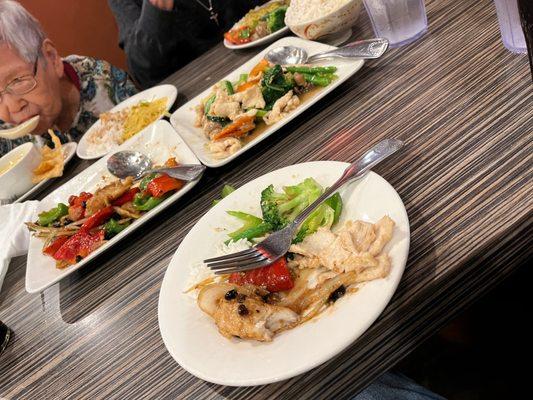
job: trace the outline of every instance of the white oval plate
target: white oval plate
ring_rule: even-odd
[[[34,186],[29,190],[18,198],[12,203],[18,203],[26,200],[32,196],[33,194],[37,193],[54,180],[59,178],[54,178],[46,179],[40,182]],[[71,160],[76,153],[76,149],[77,145],[75,142],[69,142],[62,145],[64,161],[65,165]]]
[[[170,118],[171,123],[204,165],[213,168],[225,165],[258,143],[270,136],[280,128],[304,112],[310,107],[356,73],[365,62],[359,59],[347,60],[336,59],[326,61],[321,65],[335,65],[338,69],[336,73],[338,78],[328,86],[320,89],[312,97],[301,104],[285,118],[268,127],[259,135],[247,143],[239,150],[227,158],[221,159],[215,159],[206,147],[209,141],[203,133],[202,129],[195,126],[196,114],[194,109],[201,101],[211,93],[211,86],[175,111]],[[321,43],[310,41],[295,37],[286,37],[275,42],[228,75],[224,79],[231,81],[237,81],[240,74],[249,72],[264,56],[270,49],[280,46],[286,46],[290,45],[304,48],[310,55],[323,51],[334,49],[335,47]]]
[[[81,261],[64,269],[56,269],[54,258],[42,254],[43,240],[31,236],[29,246],[26,274],[26,290],[30,293],[40,292],[72,273],[133,231],[171,205],[195,186],[199,179],[188,183],[181,189],[152,210],[148,212],[102,246]],[[149,156],[155,164],[162,164],[169,158],[175,156],[183,163],[190,164],[199,164],[198,160],[189,148],[166,121],[158,121],[146,128],[121,145],[117,150],[135,150],[140,151]],[[39,204],[36,214],[54,207],[60,202],[67,203],[69,196],[73,194],[77,195],[82,191],[92,192],[96,189],[115,179],[107,170],[106,162],[110,155],[99,160],[44,198]]]
[[[236,50],[250,48],[262,45],[269,43],[274,40],[286,35],[289,31],[289,27],[285,26],[279,30],[257,40],[246,43],[239,45],[233,44],[226,39],[225,38],[223,42],[225,47],[229,49]]]
[[[176,99],[178,91],[175,86],[168,84],[164,84],[147,89],[130,97],[109,110],[109,112],[116,112],[133,105],[141,101],[150,101],[158,98],[165,97],[167,98],[167,104],[166,111],[168,111],[172,106]],[[106,151],[96,151],[91,149],[91,145],[88,141],[88,139],[93,132],[100,127],[101,123],[100,118],[88,129],[78,143],[77,154],[79,158],[90,160],[100,158],[119,147],[119,145],[115,143],[110,143]],[[163,118],[165,114],[162,114],[159,119]]]
[[[390,184],[378,175],[372,172],[361,181],[346,185],[340,191],[344,204],[340,223],[348,219],[361,219],[373,222],[388,214],[396,223],[393,238],[386,248],[392,260],[391,272],[387,278],[365,283],[358,292],[344,297],[316,319],[278,335],[269,344],[255,341],[229,340],[220,335],[213,320],[198,308],[195,299],[183,292],[190,283],[191,268],[203,260],[214,255],[215,247],[227,239],[227,231],[236,229],[239,224],[226,214],[226,210],[240,210],[260,216],[260,192],[271,183],[278,188],[300,182],[307,177],[313,177],[324,187],[329,186],[339,178],[348,164],[334,161],[318,161],[289,166],[264,175],[246,184],[222,200],[202,217],[183,240],[173,257],[164,277],[159,299],[158,316],[161,334],[168,351],[183,368],[201,379],[218,384],[234,386],[246,386],[267,384],[290,378],[310,370],[338,354],[352,343],[375,321],[387,304],[395,291],[403,273],[408,254],[410,235],[408,217],[404,206],[399,196]]]

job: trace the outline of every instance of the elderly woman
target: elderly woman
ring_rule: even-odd
[[[104,61],[76,55],[61,58],[51,40],[46,36],[37,20],[26,11],[18,2],[10,0],[0,0],[0,129],[8,128],[21,123],[39,114],[39,123],[33,134],[16,140],[0,139],[0,157],[21,143],[29,141],[44,142],[48,138],[47,129],[56,128],[62,141],[77,141],[81,136],[98,118],[101,112],[105,112],[137,91],[125,72]]]

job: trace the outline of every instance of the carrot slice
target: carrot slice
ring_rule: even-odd
[[[241,92],[246,90],[256,85],[259,80],[258,79],[254,80],[245,82],[237,87],[236,92]]]
[[[218,140],[227,137],[235,137],[237,138],[243,136],[248,132],[255,129],[254,116],[244,116],[239,118],[230,124],[225,127],[219,132],[213,136],[213,140]]]
[[[269,63],[267,60],[263,59],[250,71],[249,77],[250,75],[250,78],[254,78],[257,76],[262,72],[269,67]]]

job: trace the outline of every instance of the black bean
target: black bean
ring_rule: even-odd
[[[80,262],[83,258],[82,256],[78,255],[76,257],[76,262]]]
[[[244,304],[240,304],[238,307],[238,314],[242,316],[248,315],[249,311],[245,305]]]
[[[237,302],[242,303],[246,300],[246,295],[242,294],[239,293],[237,296]]]
[[[229,291],[224,295],[225,299],[229,301],[235,299],[237,295],[237,291],[234,289],[233,289]]]
[[[346,291],[346,289],[344,285],[341,285],[335,290],[331,293],[328,299],[328,302],[334,302],[345,295]]]

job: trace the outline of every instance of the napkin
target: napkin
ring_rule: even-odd
[[[3,205],[0,206],[0,290],[10,262],[11,258],[22,255],[28,252],[30,234],[24,223],[25,222],[34,220],[39,201],[27,201],[22,203]]]

